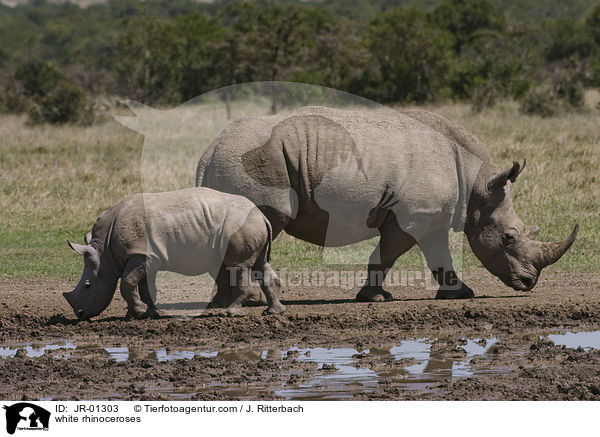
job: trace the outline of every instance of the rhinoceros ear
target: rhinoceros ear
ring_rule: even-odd
[[[84,242],[89,245],[90,242],[92,238],[92,231],[90,231],[86,233],[84,237]]]
[[[75,251],[79,254],[84,255],[90,253],[90,246],[88,245],[82,245],[68,241],[67,240],[68,245]]]
[[[524,160],[522,164],[514,160],[512,167],[504,171],[499,173],[491,178],[488,182],[487,186],[489,191],[493,191],[497,189],[501,188],[505,186],[509,179],[513,184],[519,175],[524,169],[526,164],[526,160]]]

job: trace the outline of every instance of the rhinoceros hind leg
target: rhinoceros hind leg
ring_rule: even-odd
[[[242,308],[243,303],[246,301],[251,291],[250,284],[250,268],[240,268],[234,270],[233,281],[230,285],[232,292],[233,299],[229,306],[223,311],[220,313],[232,317],[237,316],[241,316],[244,314]]]
[[[383,289],[382,285],[389,271],[394,264],[397,258],[412,248],[417,243],[412,236],[402,231],[393,212],[388,211],[382,224],[379,228],[380,234],[380,241],[370,257],[368,268],[368,274],[366,282],[357,295],[355,300],[362,302],[393,301],[392,294]]]
[[[281,292],[281,282],[268,262],[261,267],[262,276],[259,282],[262,290],[267,300],[268,308],[264,310],[263,315],[270,315],[282,313],[285,309],[285,306],[281,304],[279,299]]]
[[[207,306],[207,308],[227,308],[233,302],[234,298],[233,296],[234,292],[230,285],[232,272],[231,272],[224,266],[220,269],[215,281],[216,283],[216,291],[211,301]],[[263,292],[259,289],[252,288],[246,300],[242,305],[245,306],[262,306],[267,305],[267,300]]]
[[[154,300],[152,296],[156,297],[156,287],[155,283],[156,273],[154,272],[150,272],[138,283],[138,288],[141,300],[147,305],[146,313],[148,317],[152,319],[157,319],[161,317],[156,306]]]
[[[230,285],[230,274],[226,267],[223,265],[220,269],[215,280],[216,286],[216,291],[211,301],[206,308],[227,308],[231,304],[233,300],[232,293],[232,288]]]
[[[474,297],[474,293],[472,289],[465,284],[463,282],[461,288],[458,290],[445,290],[441,288],[438,291],[435,297],[437,299],[470,299]]]
[[[243,310],[240,306],[240,308],[234,307],[227,307],[229,308],[221,309],[218,313],[218,315],[222,316],[233,317],[241,317],[245,315]]]
[[[380,286],[363,286],[359,292],[356,296],[356,300],[359,302],[374,302],[391,301],[394,299],[392,294],[385,290]]]
[[[267,300],[262,290],[254,289],[253,289],[250,296],[248,298],[244,305],[250,307],[263,306],[268,304]]]

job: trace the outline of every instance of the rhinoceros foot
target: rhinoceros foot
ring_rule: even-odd
[[[273,315],[282,313],[285,309],[285,306],[280,303],[276,303],[278,304],[274,304],[263,311],[263,316],[269,315]]]
[[[136,305],[136,306],[128,308],[125,318],[126,321],[130,321],[133,318],[140,320],[140,319],[153,318],[158,318],[158,314],[154,309],[154,313],[150,310],[144,306],[140,305]]]
[[[154,308],[148,308],[146,312],[146,314],[147,318],[155,320],[161,318],[161,314]]]
[[[207,306],[208,309],[215,308],[226,308],[232,303],[233,299],[230,290],[227,290],[227,292],[223,292],[217,289],[217,292]]]
[[[245,315],[244,310],[240,307],[228,307],[230,308],[223,309],[215,313],[219,316],[232,317],[241,317]]]
[[[225,293],[217,291],[217,293],[210,302],[207,307],[208,309],[215,308],[227,308],[233,301],[233,297],[229,291],[229,293]],[[248,298],[243,304],[243,306],[254,307],[259,306],[263,306],[267,305],[267,300],[263,293],[259,290],[255,290]]]
[[[385,291],[382,287],[372,286],[368,286],[362,288],[356,296],[356,300],[359,302],[374,302],[391,301],[394,299],[391,293]]]
[[[254,293],[245,301],[244,306],[253,307],[260,306],[264,306],[268,304],[267,300],[264,294],[259,289],[258,291]]]
[[[470,299],[474,297],[474,293],[472,289],[464,284],[463,283],[461,288],[457,290],[445,290],[439,289],[435,297],[437,299]]]

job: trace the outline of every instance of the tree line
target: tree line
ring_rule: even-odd
[[[213,89],[237,83],[281,80],[309,83],[339,89],[383,103],[418,103],[451,99],[471,102],[476,111],[508,97],[520,101],[523,112],[550,116],[557,111],[582,106],[584,88],[600,86],[600,5],[588,0],[571,1],[572,9],[567,11],[562,1],[561,17],[547,17],[548,2],[533,0],[517,2],[542,17],[520,17],[514,11],[524,11],[509,0],[435,0],[425,1],[397,0],[298,2],[282,0],[258,1],[218,1],[203,4],[190,0],[111,1],[87,8],[38,0],[16,8],[0,7],[0,109],[5,112],[28,112],[32,121],[60,122],[92,119],[91,95],[118,95],[153,105],[176,105]]]

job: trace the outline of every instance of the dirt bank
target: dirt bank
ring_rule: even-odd
[[[481,271],[466,276],[478,297],[468,301],[435,301],[431,291],[403,288],[391,289],[396,301],[383,303],[356,303],[353,298],[357,290],[290,287],[282,299],[288,310],[283,315],[262,317],[262,308],[247,308],[245,318],[219,318],[212,310],[201,310],[207,302],[180,288],[158,293],[165,319],[124,322],[125,304],[118,294],[105,313],[90,322],[77,322],[61,293],[72,288],[74,283],[0,280],[0,345],[6,358],[0,358],[0,398],[5,399],[290,399],[600,399],[600,351],[559,347],[544,337],[550,333],[600,330],[600,280],[596,275],[555,273],[543,276],[533,293],[516,293]],[[402,353],[403,342],[421,339],[427,358]],[[472,356],[463,348],[468,338],[488,346],[483,352]],[[331,349],[340,356],[327,355]]]

